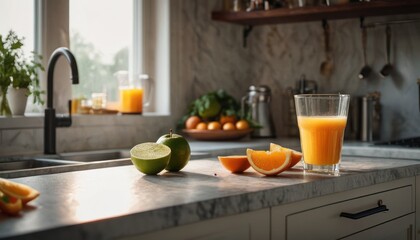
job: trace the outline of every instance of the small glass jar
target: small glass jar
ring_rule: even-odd
[[[104,93],[92,93],[92,109],[94,110],[98,110],[105,109],[106,107],[106,94]]]

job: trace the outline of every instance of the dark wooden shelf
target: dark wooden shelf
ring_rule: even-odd
[[[226,22],[243,25],[256,25],[271,24],[288,23],[303,22],[323,20],[331,20],[355,18],[374,16],[379,16],[405,14],[416,13],[420,12],[420,0],[384,0],[382,1],[378,1],[354,3],[330,6],[323,6],[292,8],[281,8],[264,11],[240,12],[236,12],[216,11],[212,12],[212,18],[213,20]]]

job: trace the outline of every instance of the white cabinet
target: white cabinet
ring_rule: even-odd
[[[244,240],[269,240],[270,236],[270,213],[269,208],[257,211],[209,220],[167,229],[138,236],[129,237],[124,240],[133,240],[137,239],[148,240],[159,240],[164,239],[179,240],[184,239],[207,240],[239,239]]]
[[[383,233],[383,229],[386,228],[387,232],[386,236],[398,235],[404,233],[406,237],[401,239],[407,239],[407,231],[414,228],[415,196],[415,178],[413,177],[345,192],[330,195],[276,207],[272,208],[272,239],[338,239],[347,237],[352,235],[360,237],[352,239],[381,239],[380,237]],[[400,225],[401,218],[406,216],[411,216],[403,219],[405,225]],[[378,238],[372,238],[368,236],[378,236]],[[348,217],[357,218],[359,219],[352,219]],[[412,237],[413,232],[408,236]],[[360,235],[353,234],[360,232]],[[399,224],[391,224],[394,222]],[[384,225],[386,221],[388,224]]]
[[[416,238],[414,239],[418,239],[420,240],[420,176],[416,176],[416,199],[415,203],[416,211],[416,234]]]
[[[147,240],[162,239],[169,239],[173,240],[182,239],[215,240],[232,239],[251,240],[255,239],[260,240],[268,239],[277,240],[283,240],[320,239],[324,240],[333,239],[359,240],[368,239],[415,239],[420,232],[414,231],[419,228],[420,222],[415,219],[420,219],[420,215],[416,210],[416,206],[420,206],[420,191],[415,189],[420,187],[420,178],[411,177],[358,189],[342,192],[266,209],[225,217],[213,219],[166,229],[141,235],[124,238],[126,240],[143,239]]]

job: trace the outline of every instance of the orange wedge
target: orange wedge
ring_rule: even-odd
[[[250,149],[247,149],[247,157],[250,164],[256,171],[262,174],[269,176],[273,176],[278,174],[285,170],[287,170],[291,161],[292,151],[287,149],[280,151],[258,151]]]
[[[250,167],[250,164],[246,155],[235,155],[231,156],[218,156],[218,158],[222,165],[223,166],[228,170],[233,173],[240,173],[246,170]]]
[[[0,192],[0,210],[4,213],[10,215],[18,215],[18,214],[22,209],[22,202],[20,199],[12,197],[7,195],[2,192]]]
[[[39,196],[40,193],[36,190],[24,184],[13,182],[9,180],[1,178],[0,179],[0,191],[4,193],[4,195],[19,199],[21,200],[23,205]]]
[[[277,151],[288,150],[292,151],[291,160],[291,162],[288,168],[291,168],[295,166],[302,158],[302,153],[294,150],[292,149],[286,148],[274,143],[270,143],[270,151]]]

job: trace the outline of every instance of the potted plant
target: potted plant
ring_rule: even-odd
[[[40,89],[39,83],[38,70],[45,70],[40,62],[42,58],[41,56],[34,53],[30,58],[25,58],[23,50],[23,38],[19,38],[14,31],[9,31],[8,35],[5,37],[0,34],[0,89],[1,93],[0,104],[0,115],[9,115],[13,112],[13,115],[23,115],[26,105],[27,97],[32,93],[34,103],[44,104],[41,98],[42,91]]]

